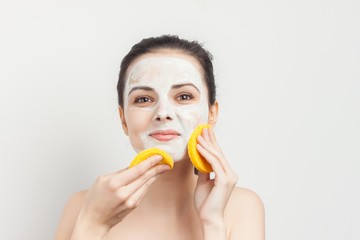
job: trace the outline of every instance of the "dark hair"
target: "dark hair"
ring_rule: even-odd
[[[179,50],[196,58],[202,67],[204,78],[206,82],[208,90],[209,100],[209,104],[212,105],[215,103],[216,97],[216,89],[214,75],[213,73],[212,56],[208,51],[204,49],[202,45],[196,41],[190,41],[182,39],[175,35],[161,35],[163,36],[157,37],[146,38],[134,45],[128,53],[123,59],[121,63],[118,84],[117,82],[118,102],[119,106],[123,107],[123,95],[125,83],[126,72],[130,64],[138,57],[144,54],[149,53],[156,52],[157,50],[168,49]]]

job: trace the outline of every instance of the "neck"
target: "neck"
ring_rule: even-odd
[[[156,211],[166,210],[169,213],[173,212],[174,214],[178,214],[186,209],[190,209],[193,208],[193,199],[194,191],[196,184],[197,177],[194,173],[192,165],[188,159],[184,159],[181,161],[177,162],[172,170],[165,173],[158,178],[151,186],[149,190],[144,197],[141,202],[144,208],[148,209],[152,209]]]

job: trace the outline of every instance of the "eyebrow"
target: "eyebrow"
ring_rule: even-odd
[[[135,87],[130,90],[128,95],[129,95],[134,91],[138,90],[151,91],[155,91],[155,89],[151,87],[145,86],[137,86]],[[171,87],[173,89],[177,89],[181,88],[185,86],[189,86],[194,87],[199,93],[200,91],[194,84],[190,83],[185,83],[183,84],[176,84]]]
[[[200,91],[194,84],[190,83],[185,83],[183,84],[177,84],[172,86],[171,88],[174,89],[178,89],[185,86],[191,86],[195,88],[199,93]]]
[[[146,86],[139,86],[132,88],[129,93],[128,95],[130,95],[133,91],[138,90],[150,91],[154,91],[154,88],[153,88]]]

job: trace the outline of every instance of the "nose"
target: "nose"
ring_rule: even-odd
[[[170,102],[169,101],[164,99],[164,100],[158,103],[159,104],[156,110],[155,117],[155,121],[160,122],[172,121],[173,120],[175,115]]]
[[[156,119],[155,120],[160,122],[172,120],[172,118],[170,116],[166,115],[167,116],[163,115],[157,115]]]

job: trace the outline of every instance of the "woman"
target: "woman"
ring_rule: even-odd
[[[215,96],[215,87],[211,55],[198,43],[180,39],[176,36],[165,36],[145,39],[135,45],[122,61],[118,85],[119,112],[124,132],[128,136],[133,147],[137,152],[152,147],[163,149],[171,155],[175,163],[171,171],[167,165],[159,164],[162,158],[158,155],[153,156],[133,167],[124,169],[98,178],[90,189],[76,194],[66,205],[58,230],[56,239],[128,239],[167,239],[187,239],[192,240],[203,239],[264,240],[264,211],[262,203],[256,194],[249,190],[236,187],[237,178],[216,141],[212,127],[215,126],[218,114],[218,103]],[[214,172],[213,180],[209,174],[194,171],[187,152],[187,143],[192,132],[198,124],[207,123],[211,125],[211,129],[204,129],[198,139],[197,150],[210,164]]]

